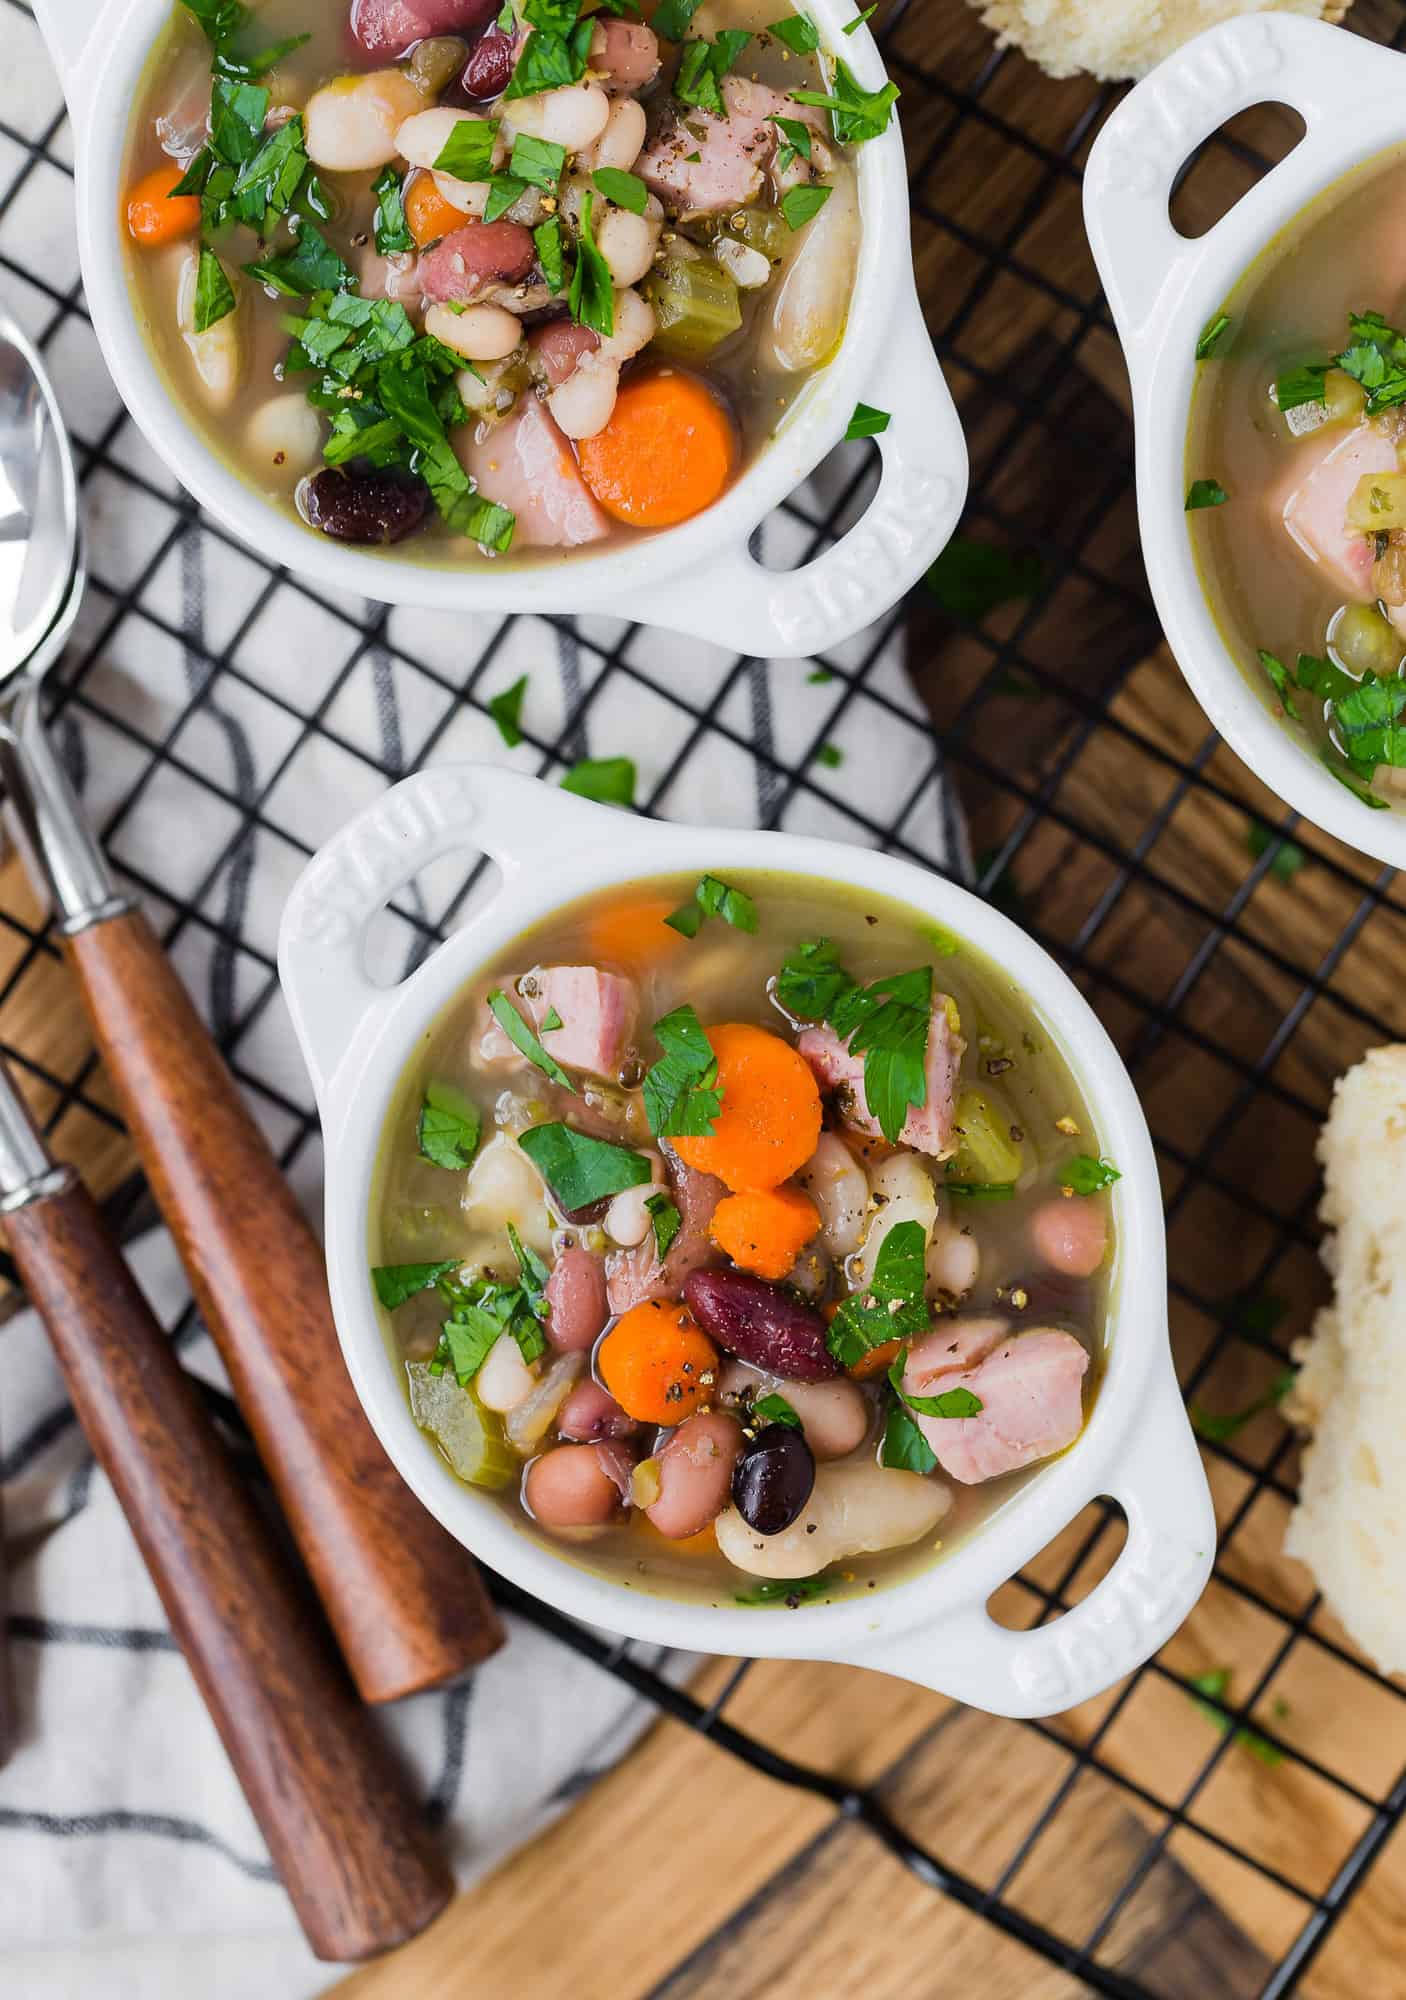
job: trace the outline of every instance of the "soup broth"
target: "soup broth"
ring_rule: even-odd
[[[888,125],[894,91],[861,92],[842,58],[821,58],[810,22],[777,0],[665,0],[652,27],[591,0],[264,0],[234,29],[207,28],[211,0],[184,0],[155,50],[133,114],[121,219],[133,304],[169,387],[218,454],[268,499],[328,536],[375,547],[412,538],[407,553],[448,565],[598,547],[676,525],[711,505],[776,434],[811,375],[834,355],[843,334],[859,243],[855,148]]]
[[[1406,341],[1395,329],[1406,304],[1406,280],[1395,217],[1406,152],[1399,148],[1365,166],[1314,202],[1273,241],[1239,283],[1204,333],[1187,443],[1188,530],[1207,596],[1229,649],[1264,700],[1366,807],[1399,806],[1406,797],[1406,684],[1400,676],[1406,645]]]
[[[1116,1178],[1066,1061],[1003,970],[904,906],[803,877],[655,878],[572,905],[517,940],[467,986],[428,1034],[389,1108],[369,1216],[369,1248],[389,1344],[428,1442],[527,1535],[626,1586],[716,1604],[783,1604],[863,1593],[926,1564],[980,1526],[1079,1433],[1101,1374],[1113,1255],[1108,1187]],[[598,1183],[564,1152],[563,1126],[607,1172]]]

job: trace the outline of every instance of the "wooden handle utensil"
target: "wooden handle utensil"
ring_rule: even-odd
[[[422,1508],[386,1458],[355,1395],[335,1336],[321,1250],[196,1010],[141,913],[126,908],[72,933],[66,942],[100,1049],[159,1206],[171,1227],[205,1319],[225,1361],[237,1397],[362,1696],[378,1703],[442,1683],[496,1650],[503,1630],[472,1559]]]
[[[29,1296],[45,1319],[81,1423],[124,1508],[167,1612],[313,1949],[323,1960],[358,1961],[413,1937],[438,1914],[453,1888],[391,1756],[356,1697],[316,1610],[272,1553],[268,1532],[87,1192],[66,1169],[52,1169],[4,1219],[10,1245]]]

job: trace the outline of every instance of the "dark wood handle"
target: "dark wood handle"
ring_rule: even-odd
[[[356,1697],[319,1616],[271,1551],[267,1531],[86,1190],[71,1178],[61,1191],[35,1200],[5,1219],[10,1245],[28,1294],[46,1320],[78,1417],[125,1510],[155,1583],[310,1943],[321,1959],[358,1961],[421,1932],[442,1908],[453,1888],[388,1750]]]
[[[196,1010],[143,917],[130,911],[77,933],[68,944],[97,1040],[159,1206],[172,1230],[202,1312],[230,1373],[233,1388],[362,1696],[384,1702],[447,1681],[497,1649],[503,1630],[472,1559],[424,1510],[387,1460],[355,1395],[335,1337],[321,1250]]]

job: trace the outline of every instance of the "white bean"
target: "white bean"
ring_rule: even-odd
[[[530,1396],[536,1385],[536,1378],[525,1363],[516,1339],[510,1333],[503,1333],[497,1340],[476,1375],[474,1385],[478,1398],[488,1409],[501,1413],[513,1410]]]
[[[831,358],[845,330],[859,247],[860,213],[854,175],[845,171],[834,180],[830,197],[819,214],[798,233],[798,241],[776,296],[771,331],[772,359],[787,372],[810,370]]]
[[[522,340],[522,323],[503,307],[492,305],[470,305],[457,313],[442,303],[429,306],[425,316],[425,332],[468,360],[487,362],[500,360],[512,353]]]
[[[633,167],[644,146],[647,122],[644,107],[633,97],[621,96],[612,100],[606,127],[593,145],[582,150],[579,164],[591,170],[606,168],[628,171]]]
[[[595,219],[594,233],[597,246],[609,269],[613,284],[618,288],[631,287],[644,277],[650,269],[663,226],[663,209],[657,199],[651,196],[649,205],[640,216],[609,204]]]
[[[294,482],[319,456],[322,432],[318,411],[299,393],[285,393],[272,398],[255,410],[246,430],[246,442],[264,477],[277,482]]]
[[[484,214],[491,191],[491,185],[488,181],[470,183],[443,172],[433,172],[431,176],[437,190],[444,200],[467,216],[477,219]]]
[[[193,250],[185,256],[178,279],[177,316],[183,340],[190,353],[207,402],[216,409],[228,408],[239,387],[244,366],[239,307],[200,333],[195,330],[195,300],[200,254]],[[238,298],[238,279],[229,278]]]
[[[926,1261],[926,1280],[929,1289],[959,1299],[972,1289],[980,1271],[980,1250],[975,1235],[949,1219],[942,1219],[934,1226]]]
[[[462,124],[487,125],[489,121],[465,110],[442,106],[416,112],[401,123],[395,135],[396,149],[409,164],[431,170],[457,127]],[[499,138],[494,150],[494,164],[503,147]]]
[[[614,331],[610,338],[603,341],[594,358],[617,368],[644,348],[654,336],[657,324],[652,305],[637,292],[628,289],[616,292],[614,302]]]
[[[747,290],[760,288],[767,283],[771,275],[771,264],[764,254],[751,246],[721,235],[713,245],[713,253],[716,260],[733,278],[739,287]]]
[[[874,1170],[871,1181],[876,1207],[862,1248],[854,1260],[853,1284],[857,1287],[871,1284],[880,1247],[890,1231],[901,1223],[917,1221],[927,1240],[937,1219],[938,1204],[931,1177],[917,1155],[906,1151],[893,1154]]]
[[[510,123],[513,131],[559,144],[574,153],[592,145],[604,131],[610,117],[610,99],[598,85],[583,82],[515,100],[504,106],[505,122]]]
[[[414,84],[400,70],[390,69],[365,74],[343,76],[322,87],[309,99],[304,115],[305,146],[310,159],[317,166],[335,172],[373,171],[393,159],[397,152],[397,134],[402,124],[421,108],[422,99]]]
[[[652,1218],[645,1204],[658,1190],[651,1185],[630,1187],[614,1197],[604,1217],[605,1231],[621,1247],[634,1247],[644,1241],[652,1225]]]
[[[614,334],[597,349],[583,355],[570,377],[553,391],[547,402],[554,420],[568,437],[579,441],[599,434],[609,421],[617,398],[620,367],[652,339],[656,324],[652,307],[635,291],[625,290],[615,293]]]
[[[872,1461],[846,1460],[819,1466],[810,1500],[795,1522],[781,1533],[762,1536],[749,1526],[734,1506],[726,1509],[715,1522],[716,1541],[723,1556],[736,1567],[758,1576],[784,1579],[813,1575],[839,1560],[911,1544],[932,1531],[951,1505],[950,1489],[933,1478],[885,1468]]]
[[[840,1261],[857,1250],[862,1240],[869,1208],[870,1192],[867,1175],[838,1135],[823,1132],[811,1159],[796,1177],[821,1214],[821,1240],[831,1256]]]
[[[552,1254],[552,1223],[545,1205],[545,1185],[525,1153],[506,1134],[500,1133],[480,1152],[469,1172],[461,1201],[470,1228],[502,1246],[501,1253],[512,1266],[506,1226],[512,1221],[523,1241],[544,1256]]]

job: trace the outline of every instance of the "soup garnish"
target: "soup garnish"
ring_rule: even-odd
[[[897,88],[866,92],[802,14],[765,23],[757,0],[665,0],[647,26],[630,0],[265,0],[256,16],[233,0],[181,0],[136,110],[126,206],[130,274],[142,316],[173,389],[246,478],[329,537],[374,546],[417,536],[426,555],[457,563],[533,548],[581,548],[678,525],[711,506],[774,433],[803,383],[832,357],[844,331],[860,230],[853,151],[889,125]],[[863,436],[884,414],[865,410]]]
[[[1078,1438],[1101,1366],[1111,1250],[1108,1192],[1119,1170],[1102,1155],[1070,1073],[1001,969],[905,908],[804,878],[700,876],[610,890],[555,915],[486,967],[440,1017],[391,1105],[372,1203],[373,1283],[417,1420],[454,1471],[533,1534],[625,1584],[720,1602],[793,1604],[877,1586],[981,1524],[1039,1465]]]
[[[1188,431],[1188,530],[1210,600],[1234,653],[1290,728],[1367,808],[1382,810],[1406,800],[1406,463],[1406,336],[1376,302],[1396,308],[1398,292],[1381,274],[1392,269],[1391,204],[1382,197],[1400,157],[1390,154],[1313,204],[1272,243],[1202,332],[1195,349],[1199,375]]]

